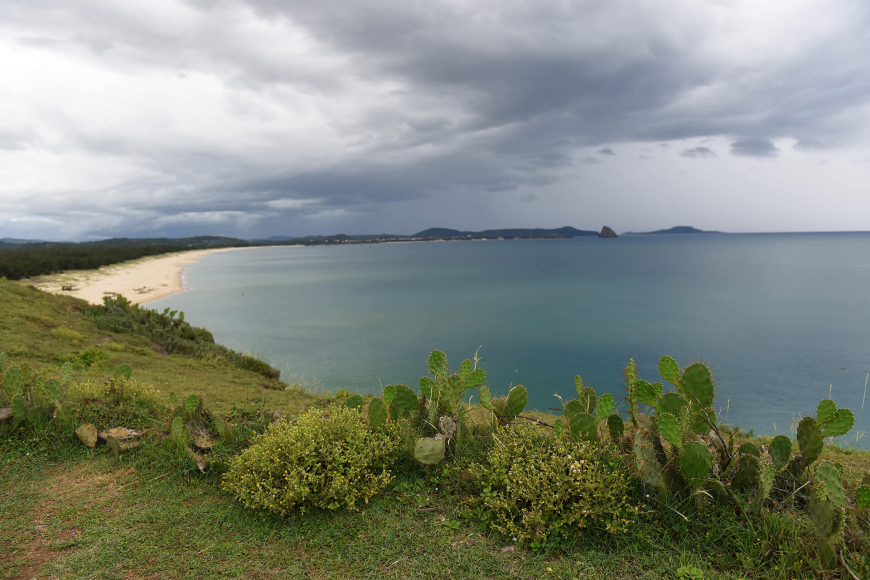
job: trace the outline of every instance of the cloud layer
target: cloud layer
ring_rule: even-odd
[[[843,156],[866,156],[870,78],[864,72],[870,51],[870,5],[845,0],[778,2],[667,0],[562,3],[555,0],[403,3],[371,0],[339,4],[268,0],[157,0],[145,4],[111,0],[74,2],[10,0],[0,6],[0,205],[0,225],[12,234],[81,238],[85,236],[221,233],[244,236],[327,232],[336,227],[406,233],[418,226],[497,226],[514,213],[495,204],[542,208],[536,218],[543,222],[563,217],[565,204],[584,204],[602,216],[587,228],[622,208],[609,202],[612,164],[650,162],[679,171],[680,162],[784,163],[784,154]],[[476,223],[449,223],[450,212],[439,207],[448,202],[480,210]],[[633,229],[644,229],[634,216],[624,216]],[[717,224],[715,229],[742,228],[742,224]]]

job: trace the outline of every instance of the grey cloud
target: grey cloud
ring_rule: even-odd
[[[752,157],[760,157],[769,158],[776,157],[779,151],[772,141],[764,139],[747,139],[733,142],[730,145],[731,154],[739,156]]]
[[[405,3],[372,0],[338,4],[297,0],[187,0],[163,15],[157,5],[143,18],[136,3],[46,8],[21,0],[0,9],[0,31],[20,27],[19,44],[32,50],[51,50],[137,78],[165,75],[207,78],[223,89],[227,118],[214,122],[230,125],[246,117],[323,116],[317,131],[334,136],[332,150],[287,146],[297,135],[277,122],[238,131],[252,146],[230,150],[218,139],[167,123],[138,134],[124,127],[100,131],[57,113],[49,122],[72,151],[126,159],[143,167],[143,174],[114,186],[119,224],[156,220],[163,214],[201,215],[232,225],[239,211],[276,223],[282,215],[312,215],[338,208],[364,212],[384,205],[457,191],[500,192],[557,183],[576,165],[595,165],[625,142],[667,143],[672,140],[762,134],[766,139],[737,139],[730,147],[736,156],[773,157],[778,152],[772,141],[806,135],[795,148],[812,149],[815,143],[850,143],[861,133],[847,112],[870,103],[870,77],[864,74],[864,55],[870,53],[870,8],[860,3],[832,3],[826,8],[836,29],[815,42],[763,59],[708,48],[711,42],[732,43],[701,4],[689,11],[664,0],[641,4],[618,0],[608,4],[555,2]],[[695,147],[680,152],[690,158],[716,157],[711,148]],[[309,200],[300,205],[284,201],[261,215],[265,203],[285,200]],[[21,147],[25,141],[0,138],[0,147]],[[146,106],[159,107],[159,96],[152,95]],[[163,220],[160,227],[176,227],[176,222]],[[299,99],[299,105],[288,105],[288,95]]]
[[[717,157],[716,153],[708,147],[700,146],[695,147],[683,150],[680,154],[681,156],[691,158],[712,158]]]

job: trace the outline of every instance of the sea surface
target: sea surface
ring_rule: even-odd
[[[211,330],[219,343],[257,356],[281,370],[284,381],[302,381],[310,390],[379,393],[382,385],[402,383],[416,387],[431,349],[445,350],[452,368],[478,353],[493,393],[505,394],[514,383],[526,385],[531,408],[545,410],[558,404],[554,394],[572,397],[574,376],[620,400],[624,395],[622,370],[633,357],[643,379],[661,381],[655,366],[662,355],[670,355],[683,365],[701,359],[714,370],[720,419],[760,434],[792,433],[794,421],[828,397],[853,410],[859,424],[840,444],[863,447],[865,381],[870,367],[870,233],[638,235],[609,239],[588,238],[259,248],[212,254],[184,269],[186,291],[149,303],[148,307],[182,309],[188,321]]]

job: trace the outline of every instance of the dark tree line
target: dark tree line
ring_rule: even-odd
[[[95,269],[103,266],[154,255],[191,249],[189,246],[171,245],[129,246],[100,246],[60,245],[55,246],[0,249],[0,277],[5,277],[10,280],[16,280],[68,270]]]

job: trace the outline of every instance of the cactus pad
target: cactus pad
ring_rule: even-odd
[[[557,419],[554,423],[554,433],[558,439],[562,439],[563,435],[564,428],[564,424],[561,419]]]
[[[420,463],[427,465],[433,465],[438,463],[444,459],[445,453],[445,440],[439,436],[434,438],[420,438],[415,441],[414,456]]]
[[[836,403],[830,399],[825,399],[819,402],[817,409],[817,421],[823,425],[827,423],[834,418],[837,408]]]
[[[72,365],[68,362],[66,362],[61,369],[60,374],[60,382],[63,384],[69,384],[72,369]],[[0,368],[2,368],[2,365],[0,365]]]
[[[679,449],[682,445],[682,437],[678,419],[669,413],[662,413],[657,415],[657,424],[659,433],[673,446]]]
[[[506,408],[506,414],[512,416],[521,414],[524,410],[527,403],[527,392],[525,387],[521,385],[517,385],[510,390],[507,401]]]
[[[479,390],[479,398],[481,406],[488,410],[493,411],[492,397],[488,387],[486,386],[481,386]]]
[[[857,489],[855,499],[857,507],[859,511],[863,511],[870,507],[870,487],[863,485]]]
[[[27,406],[24,398],[21,394],[17,394],[11,397],[11,404],[12,414],[16,423],[26,420],[27,416]]]
[[[578,400],[584,413],[591,414],[597,405],[597,396],[594,389],[592,387],[584,386],[578,390]]]
[[[383,401],[385,406],[390,406],[395,397],[397,390],[395,385],[387,385],[383,390]]]
[[[24,378],[21,369],[13,366],[6,370],[4,377],[4,387],[7,395],[11,398],[15,397],[17,395],[22,395],[24,391]]]
[[[854,424],[854,416],[851,410],[843,408],[837,410],[833,417],[823,425],[822,433],[824,437],[835,437],[845,435],[851,429]]]
[[[447,357],[445,353],[439,350],[435,350],[430,353],[427,363],[428,369],[432,377],[444,377],[447,373]]]
[[[427,376],[428,377],[421,377],[419,381],[419,387],[420,393],[428,399],[432,400],[437,397],[437,393],[435,391],[435,383],[432,378]]]
[[[597,423],[594,417],[587,413],[580,413],[571,420],[569,427],[570,431],[575,437],[590,441],[594,441],[597,437]]]
[[[473,370],[473,365],[470,359],[466,359],[461,362],[460,367],[460,376],[461,380],[465,381]]]
[[[684,390],[687,395],[691,395],[690,401],[694,403],[692,399],[696,399],[698,403],[704,407],[711,407],[715,396],[715,390],[710,370],[705,364],[698,362],[690,365],[685,369],[682,375],[681,382]]]
[[[383,402],[380,398],[375,398],[369,403],[368,410],[368,415],[370,423],[376,430],[385,424],[387,417],[387,413],[386,408]]]
[[[743,489],[751,485],[756,481],[759,469],[759,459],[752,455],[745,454],[739,457],[738,467],[731,481],[731,486],[736,489]]]
[[[197,409],[198,399],[196,395],[190,395],[185,399],[184,403],[184,407],[187,413],[192,413]]]
[[[664,483],[658,463],[656,459],[656,454],[650,442],[643,439],[640,431],[636,431],[633,445],[637,467],[642,477],[644,483],[658,489],[663,487]]]
[[[572,400],[565,404],[564,410],[564,414],[566,418],[569,422],[574,417],[584,412],[584,408],[580,401],[576,400]]]
[[[409,387],[405,385],[394,385],[396,391],[393,399],[392,404],[399,408],[403,409],[407,411],[412,411],[419,408],[419,402],[417,397]]]
[[[792,443],[790,439],[784,435],[779,435],[772,440],[768,451],[773,460],[774,465],[777,471],[782,470],[788,463],[791,457]]]
[[[760,458],[760,452],[757,446],[750,442],[748,442],[741,445],[738,450],[739,454],[744,454],[751,455],[757,458]]]
[[[607,419],[607,424],[611,437],[615,441],[621,439],[624,433],[624,423],[620,415],[609,415]]]
[[[453,437],[456,433],[457,429],[457,425],[455,421],[449,416],[444,416],[440,417],[439,422],[439,428],[442,434],[448,439]]]
[[[605,420],[609,416],[610,416],[615,406],[615,400],[612,394],[607,393],[599,397],[596,412],[596,416],[599,421]]]
[[[663,379],[664,379],[671,384],[678,387],[680,386],[680,378],[681,374],[677,363],[671,356],[662,356],[658,364],[658,370]]]
[[[60,383],[56,378],[51,378],[46,381],[45,386],[45,392],[49,400],[54,403],[59,403],[61,399],[62,395]]]
[[[666,394],[659,398],[656,408],[657,413],[670,413],[676,417],[680,417],[682,408],[688,405],[686,401],[680,394],[673,392]]]
[[[805,417],[800,422],[797,429],[797,438],[801,452],[804,466],[808,466],[816,460],[820,454],[823,446],[823,438],[821,430],[816,420],[812,417]]]
[[[350,409],[354,409],[360,412],[364,404],[363,398],[358,394],[355,393],[348,397],[348,398],[344,404],[344,406]]]
[[[480,386],[485,382],[486,378],[486,371],[482,369],[476,369],[470,373],[464,381],[463,386],[465,388],[476,388]]]
[[[845,508],[848,504],[842,484],[839,470],[834,464],[829,461],[822,461],[816,469],[816,480],[824,484],[826,494],[834,507],[841,508]]]
[[[652,386],[649,382],[642,380],[637,380],[635,383],[635,395],[638,402],[642,404],[654,407],[662,393],[662,387],[661,383],[656,383]]]
[[[712,468],[713,458],[712,454],[706,446],[696,442],[689,442],[683,448],[680,454],[679,460],[680,470],[684,478],[696,489],[707,476]]]

